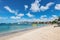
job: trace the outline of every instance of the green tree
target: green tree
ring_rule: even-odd
[[[59,22],[60,20],[60,16],[58,20]]]

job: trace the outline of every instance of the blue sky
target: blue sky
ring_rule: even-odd
[[[51,21],[58,18],[59,15],[60,17],[60,1],[58,0],[0,0],[0,23],[8,23],[13,22],[14,24],[14,22],[27,21]]]

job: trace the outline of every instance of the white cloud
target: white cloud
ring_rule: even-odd
[[[52,15],[51,19],[53,20],[58,19],[58,16],[56,15]]]
[[[3,7],[11,13],[13,13],[17,15],[17,11],[13,10],[8,6],[5,6]]]
[[[9,17],[12,19],[20,19],[22,17],[14,16]]]
[[[44,11],[48,9],[48,7],[42,6],[40,8],[41,11]]]
[[[40,22],[40,19],[34,18],[30,21],[35,22]]]
[[[13,13],[16,11],[10,9],[8,6],[3,7],[10,12]]]
[[[55,21],[53,20],[58,19],[58,16],[57,15],[52,15],[49,19],[48,17],[48,21]]]
[[[31,6],[30,10],[34,12],[39,12],[40,10],[40,3],[39,5],[40,0],[35,0],[35,2],[31,4]]]
[[[21,13],[15,16],[12,16],[9,18],[14,19],[22,19],[20,18],[24,16],[25,15]]]
[[[54,4],[53,2],[49,2],[49,3],[45,5],[47,6],[41,6],[40,9],[42,11],[48,10],[50,6]]]
[[[60,10],[60,4],[56,4],[55,8],[56,10]]]
[[[25,15],[21,13],[17,15],[17,16],[21,17]]]
[[[29,17],[34,17],[34,15],[30,14],[30,13],[29,11],[26,15]]]
[[[40,18],[41,23],[42,22],[44,22],[48,21],[47,16],[48,15],[42,15]]]
[[[57,15],[52,15],[51,17],[47,18],[47,15],[43,15],[39,18],[35,18],[27,19],[24,18],[24,19],[20,17],[16,16],[12,16],[11,18],[13,19],[17,19],[17,21],[22,22],[26,21],[31,22],[47,22],[52,21],[59,18],[58,17]],[[31,17],[30,15],[29,17]]]
[[[42,22],[47,22],[48,20],[48,18],[43,18],[39,20]]]
[[[24,14],[20,13],[20,14],[15,15],[17,16],[12,16],[9,18],[14,19],[22,19],[20,18],[24,16]]]
[[[37,12],[44,11],[49,9],[51,5],[55,4],[52,2],[47,3],[46,6],[40,6],[40,3],[38,3],[42,0],[35,0],[35,2],[31,4],[31,6],[30,10],[33,12]]]
[[[28,5],[24,5],[25,9],[25,11],[28,7]]]
[[[58,16],[57,15],[53,15],[50,17],[48,19],[46,15],[42,15],[40,18],[41,23],[42,22],[53,21],[56,19],[58,19]]]
[[[39,18],[46,18],[47,16],[48,15],[43,15]]]
[[[52,2],[50,2],[45,6],[49,7],[55,3]]]

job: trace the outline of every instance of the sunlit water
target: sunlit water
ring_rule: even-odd
[[[45,25],[46,24],[0,24],[0,33],[5,32],[7,32],[15,30],[19,30],[31,28],[37,27],[41,27]]]

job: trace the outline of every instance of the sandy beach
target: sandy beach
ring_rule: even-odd
[[[57,25],[55,24],[53,25],[47,25],[47,26],[35,29],[23,32],[20,32],[6,36],[4,37],[0,37],[0,40],[60,40],[60,27],[55,27],[55,28],[53,27]]]

